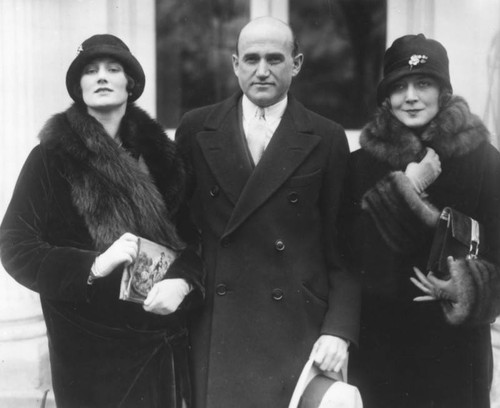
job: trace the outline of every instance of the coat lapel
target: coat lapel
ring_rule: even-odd
[[[320,137],[312,133],[312,127],[304,108],[290,96],[288,106],[279,125],[260,161],[243,188],[231,217],[226,227],[225,235],[229,234],[240,225],[258,208],[286,181],[320,141]]]
[[[235,95],[225,102],[208,117],[205,123],[205,130],[198,133],[197,139],[206,160],[219,185],[232,202],[236,204],[245,185],[252,172],[252,168],[247,158],[246,153],[240,139],[240,128],[238,114],[238,107],[239,95]]]

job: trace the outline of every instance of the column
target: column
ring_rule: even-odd
[[[250,0],[250,19],[265,16],[271,16],[279,19],[285,22],[288,22],[289,18],[288,8],[289,0]]]

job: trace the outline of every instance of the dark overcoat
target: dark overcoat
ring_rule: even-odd
[[[361,275],[363,285],[360,344],[359,351],[352,352],[350,378],[359,386],[367,408],[432,407],[474,408],[488,407],[491,360],[489,324],[499,312],[500,294],[499,278],[500,252],[500,154],[488,141],[488,132],[480,120],[471,114],[465,100],[453,96],[421,134],[417,134],[397,121],[386,107],[381,108],[373,121],[366,126],[361,135],[361,149],[351,154],[346,191],[348,212],[344,216],[347,248],[354,265]],[[411,299],[422,294],[410,281],[414,265],[425,273],[430,249],[439,213],[445,206],[449,206],[479,221],[485,228],[483,260],[464,262],[457,281],[460,290],[459,301],[451,306],[449,302],[416,303]],[[442,172],[422,197],[414,191],[404,173],[407,163],[420,160],[427,146],[433,148],[440,157]]]
[[[7,272],[23,285],[39,293],[47,328],[54,393],[59,407],[180,407],[183,399],[190,403],[189,379],[187,373],[187,343],[185,311],[181,310],[168,316],[161,316],[144,311],[141,305],[119,300],[120,268],[90,285],[86,283],[95,257],[125,232],[130,232],[172,247],[176,241],[175,224],[189,226],[181,215],[185,186],[184,165],[173,142],[168,139],[160,126],[143,111],[132,105],[128,106],[119,132],[124,147],[119,147],[105,132],[101,124],[85,112],[85,108],[74,104],[70,109],[51,118],[40,134],[40,144],[34,148],[25,162],[0,229],[0,245],[2,262]],[[191,246],[183,250],[172,265],[168,276],[185,278],[195,286],[191,299],[200,294],[203,272],[200,259]],[[183,227],[178,230],[182,239],[197,235]]]
[[[340,126],[307,110],[291,96],[281,121],[257,167],[253,170],[247,155],[241,126],[240,95],[235,95],[222,103],[193,111],[185,115],[177,131],[176,140],[192,167],[193,177],[191,209],[202,233],[203,255],[207,268],[207,289],[206,304],[201,314],[194,316],[192,323],[192,349],[196,404],[197,408],[244,407],[287,407],[298,376],[320,334],[336,335],[352,342],[357,342],[358,295],[356,287],[340,264],[336,247],[336,221],[348,152],[345,134]]]

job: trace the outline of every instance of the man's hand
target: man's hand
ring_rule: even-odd
[[[330,335],[321,335],[314,345],[311,354],[310,358],[312,358],[317,366],[323,371],[332,371],[339,372],[346,362],[348,355],[348,342],[341,338]]]

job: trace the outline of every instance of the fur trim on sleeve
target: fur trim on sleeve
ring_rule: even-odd
[[[437,224],[439,217],[439,211],[429,203],[420,197],[411,185],[410,181],[400,170],[389,174],[381,180],[362,197],[362,208],[369,212],[374,221],[379,232],[389,247],[396,252],[405,253],[411,252],[422,243],[429,230]]]
[[[500,268],[485,260],[469,260],[462,259],[455,261],[455,267],[452,271],[451,276],[452,283],[457,292],[457,298],[455,302],[445,301],[440,302],[446,319],[451,325],[474,324],[487,324],[492,322],[500,313]]]

